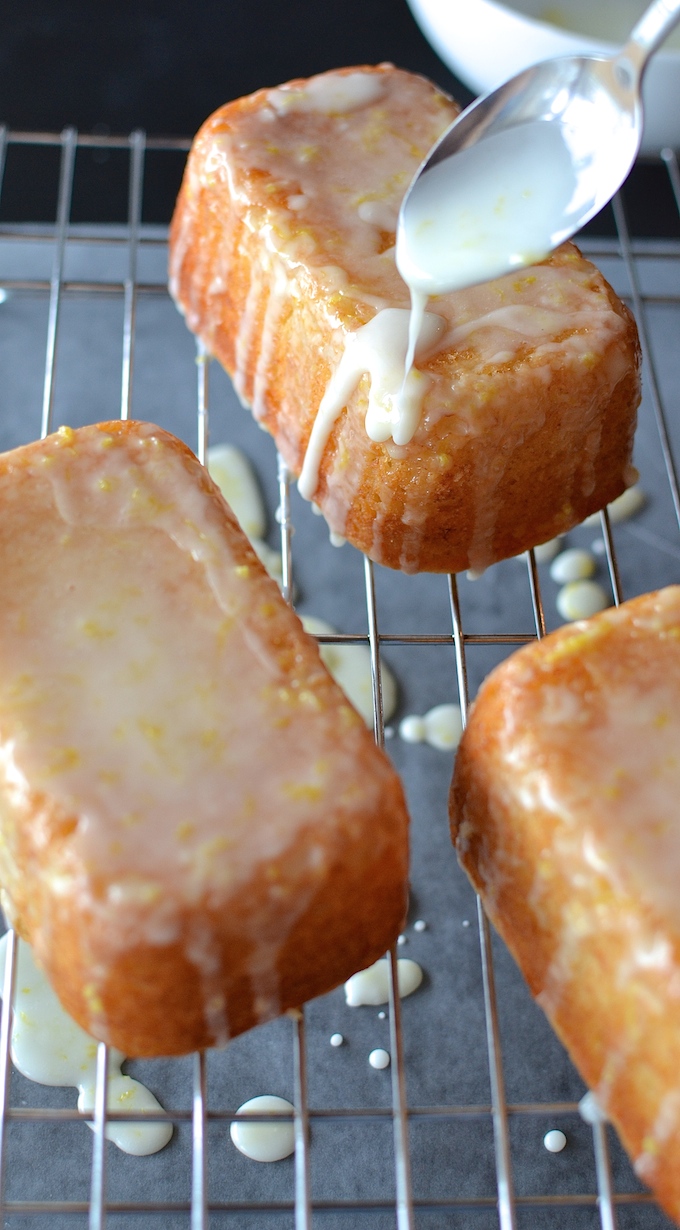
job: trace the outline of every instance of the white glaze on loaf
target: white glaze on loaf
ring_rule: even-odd
[[[650,1184],[673,1217],[680,1218],[680,1036],[676,1025],[680,995],[680,812],[680,587],[669,587],[565,628],[513,656],[489,677],[476,702],[459,750],[452,791],[452,816],[459,857],[482,896],[489,914],[515,954],[535,995],[556,1027],[601,1106],[619,1128],[641,1178]]]
[[[0,605],[0,766],[2,771],[0,877],[12,914],[27,933],[59,992],[61,913],[80,913],[79,959],[91,971],[80,1001],[65,1003],[89,1033],[116,1042],[108,982],[118,963],[140,947],[150,954],[177,949],[196,982],[205,1041],[222,1044],[236,1030],[240,1010],[229,1002],[230,969],[239,968],[252,1021],[270,1018],[286,1007],[284,951],[322,891],[331,892],[342,852],[361,879],[364,857],[396,856],[405,875],[404,813],[395,776],[374,748],[362,722],[331,682],[314,647],[258,562],[211,480],[180,442],[146,424],[68,430],[2,459],[0,474],[2,601]],[[395,839],[385,829],[369,836],[365,816],[396,805]],[[404,896],[392,865],[393,929],[396,934]],[[127,1039],[115,1043],[128,1054],[143,1053]],[[39,864],[39,887],[30,882]]]
[[[198,134],[189,160],[171,231],[170,287],[189,325],[232,373],[237,390],[259,421],[271,431],[292,472],[301,476],[301,492],[320,506],[334,533],[345,537],[380,562],[408,571],[481,569],[580,521],[576,506],[601,506],[635,478],[629,455],[637,392],[636,343],[629,316],[597,273],[569,244],[549,261],[522,274],[433,299],[427,317],[432,334],[403,390],[407,340],[398,320],[409,311],[409,293],[394,264],[394,233],[400,200],[419,162],[456,113],[456,106],[422,79],[384,65],[376,69],[342,70],[236,101],[215,113]],[[552,478],[540,475],[531,524],[516,492],[527,491],[534,450],[533,475],[553,452]],[[347,88],[352,106],[333,111],[330,99]],[[566,442],[570,433],[581,436],[578,454]]]

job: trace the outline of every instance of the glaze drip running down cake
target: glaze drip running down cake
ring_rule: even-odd
[[[451,795],[452,824],[459,858],[538,999],[604,1111],[618,1129],[638,1172],[670,1215],[680,1222],[680,895],[677,888],[680,853],[680,589],[674,585],[562,629],[515,654],[489,676],[476,699],[458,754]]]
[[[7,917],[29,943],[68,1013],[89,1033],[131,1056],[172,1055],[212,1046],[330,989],[381,956],[398,934],[406,909],[407,816],[399,778],[321,662],[317,649],[266,573],[211,478],[183,443],[149,424],[114,422],[60,433],[0,457],[0,880]]]
[[[489,283],[435,298],[429,302],[412,370],[404,381],[410,302],[407,288],[395,268],[394,243],[399,204],[417,166],[457,113],[456,105],[424,79],[386,65],[340,70],[253,94],[221,107],[202,127],[192,146],[171,229],[170,288],[188,324],[232,375],[236,389],[274,439],[305,496],[321,508],[333,533],[344,537],[376,561],[407,572],[478,570],[564,532],[616,497],[636,479],[631,460],[639,386],[639,346],[632,317],[596,269],[569,243],[540,264]]]

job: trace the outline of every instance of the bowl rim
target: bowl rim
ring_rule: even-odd
[[[586,54],[590,53],[612,55],[619,49],[620,44],[597,39],[578,31],[558,26],[549,21],[531,16],[514,7],[510,0],[476,0],[480,4],[487,8],[500,10],[519,25],[533,27],[550,34],[560,43],[569,44],[568,54],[579,54],[573,50],[573,43],[576,39]],[[655,54],[655,59],[660,58],[670,61],[680,60],[680,49],[670,49],[662,47]],[[472,7],[475,0],[461,0],[466,7]],[[561,53],[556,50],[556,56]]]

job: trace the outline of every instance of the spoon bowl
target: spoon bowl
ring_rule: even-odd
[[[640,90],[642,75],[649,58],[680,19],[680,0],[656,0],[637,23],[626,46],[615,57],[565,56],[528,68],[466,109],[441,137],[417,172],[402,202],[397,232],[396,264],[409,287],[421,294],[441,293],[492,278],[544,258],[553,248],[571,236],[604,207],[625,180],[638,153],[644,124]]]

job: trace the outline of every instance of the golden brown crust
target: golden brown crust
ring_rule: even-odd
[[[576,359],[537,357],[535,342],[511,343],[512,356],[489,362],[476,334],[468,347],[457,345],[419,365],[436,380],[423,425],[409,445],[398,448],[370,440],[364,425],[366,387],[361,384],[335,424],[323,457],[314,499],[334,529],[378,562],[407,571],[454,571],[484,567],[565,531],[621,493],[634,479],[631,461],[639,387],[639,347],[633,318],[599,273],[570,245],[563,246],[545,266],[581,284],[582,303],[595,315],[575,332],[593,338],[592,351]],[[282,184],[259,167],[256,150],[249,169],[228,151],[238,143],[243,123],[267,106],[268,90],[223,106],[202,128],[194,143],[171,228],[171,288],[190,326],[235,378],[239,392],[274,437],[292,472],[299,476],[318,407],[342,352],[343,338],[376,314],[367,290],[363,298],[358,255],[345,257],[358,293],[338,293],[328,282],[328,266],[342,264],[321,209],[302,222],[317,245],[306,263],[291,238],[286,203],[296,183]],[[397,80],[400,91],[414,90],[415,106],[430,111],[430,141],[453,118],[456,109],[419,78],[384,67],[360,70]],[[393,268],[373,290],[381,303],[407,306],[407,292]],[[467,309],[466,292],[440,297],[431,308],[455,322]],[[272,246],[297,284],[294,295],[281,295],[276,288]],[[499,279],[497,305],[520,302],[517,278]],[[619,317],[621,328],[603,337],[597,322],[606,309]],[[403,153],[406,181],[419,160]],[[238,193],[223,167],[237,167]],[[383,106],[388,113],[398,107],[398,90]],[[575,331],[566,318],[564,336]]]
[[[260,1023],[250,971],[256,946],[245,937],[243,922],[262,908],[262,883],[258,878],[215,910],[203,901],[182,918],[179,940],[164,947],[140,942],[115,959],[96,988],[107,1024],[104,1040],[133,1057],[180,1055],[215,1045],[216,1037],[205,1018],[202,982],[195,965],[186,956],[187,943],[198,925],[207,925],[218,939],[222,991],[226,999],[229,1036],[234,1037]],[[339,853],[328,885],[318,892],[281,946],[278,963],[280,1013],[293,1009],[341,984],[353,973],[373,963],[392,945],[403,924],[406,910],[404,854],[395,841],[376,843],[376,857],[359,857],[353,844]],[[16,930],[33,945],[65,1009],[85,1030],[92,1031],[93,962],[97,955],[97,920],[53,898],[44,886],[54,853],[50,845],[36,858],[34,844],[20,842],[13,851],[16,877],[25,885],[26,896],[17,903]],[[372,830],[403,829],[404,805],[400,789],[385,790],[384,806],[364,819]],[[42,937],[51,931],[58,943],[47,949]],[[50,805],[42,811],[42,819],[52,820]],[[284,880],[288,870],[284,863],[280,872]],[[298,851],[292,850],[289,858],[294,862]]]
[[[10,918],[34,949],[66,1009],[85,1029],[133,1056],[172,1055],[208,1047],[328,990],[382,955],[399,932],[406,909],[407,815],[399,777],[322,665],[316,647],[265,572],[209,476],[182,442],[146,424],[115,422],[59,435],[0,457],[0,552],[3,599],[0,617],[0,881]],[[252,755],[234,759],[229,744],[246,730]],[[91,680],[104,660],[102,680],[115,679],[117,691],[102,696]],[[190,803],[174,806],[163,782],[169,777]],[[85,559],[99,562],[96,584],[85,575]],[[199,558],[218,568],[207,586]],[[205,730],[208,713],[217,713],[218,728]],[[102,516],[98,500],[117,500]],[[206,703],[194,707],[193,682]]]
[[[452,829],[460,860],[528,982],[585,1079],[619,1131],[639,1173],[671,1216],[680,1220],[680,1037],[676,1023],[680,992],[680,921],[676,904],[676,868],[680,855],[677,741],[680,728],[680,587],[637,598],[584,624],[569,626],[516,654],[490,676],[478,696],[459,750],[450,799]]]

